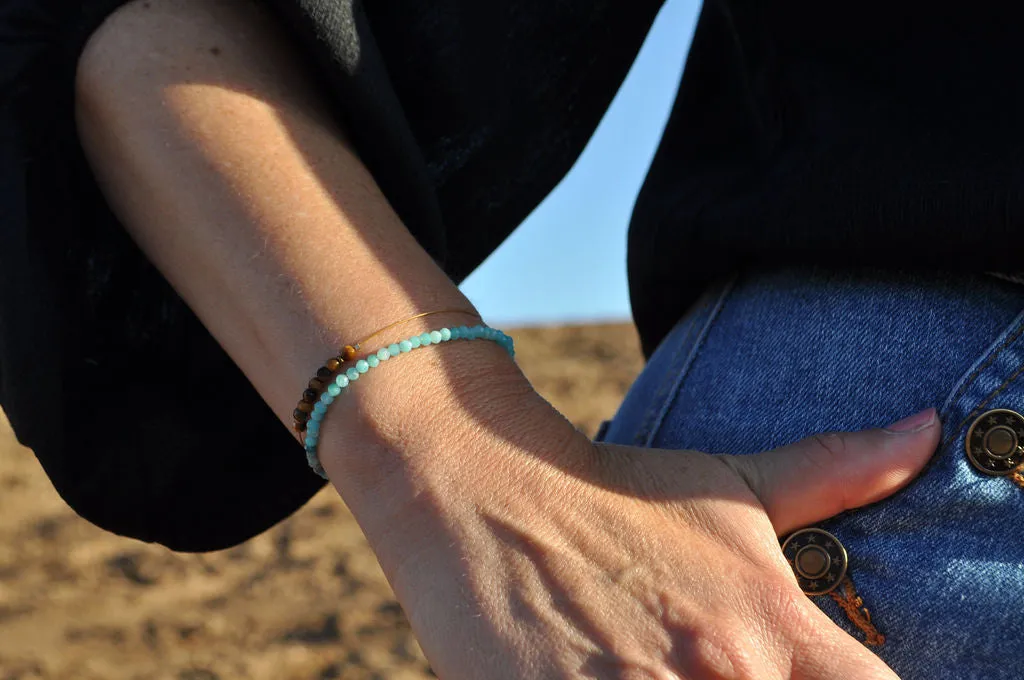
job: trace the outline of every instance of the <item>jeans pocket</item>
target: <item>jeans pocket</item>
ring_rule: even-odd
[[[939,413],[944,429],[941,444],[926,469],[902,491],[870,506],[853,510],[818,525],[839,537],[849,551],[849,571],[862,607],[870,613],[872,624],[886,636],[886,644],[875,651],[905,680],[936,677],[1002,679],[1020,677],[1013,650],[1024,637],[1024,623],[1019,615],[1020,602],[1024,601],[1024,542],[1014,524],[1024,518],[1024,488],[1019,474],[984,474],[969,460],[966,436],[973,424],[991,418],[999,428],[1002,422],[989,414],[998,409],[1024,414],[1024,317],[1021,313],[955,382]],[[815,597],[815,601],[839,625],[863,640],[863,632],[835,598]]]
[[[710,328],[734,285],[735,277],[731,277],[712,286],[701,296],[661,342],[628,392],[613,419],[603,428],[601,441],[638,446],[651,446],[672,403],[686,376],[688,367],[695,359]]]
[[[607,430],[606,441],[741,455],[766,451],[824,431],[850,431],[880,426],[929,406],[939,407],[944,429],[942,445],[923,473],[903,490],[886,499],[818,524],[846,545],[853,590],[814,599],[835,623],[863,641],[865,631],[850,619],[867,619],[887,641],[876,651],[905,680],[917,678],[1011,678],[1019,675],[1014,659],[1016,644],[1024,638],[1024,620],[1016,612],[1024,598],[1024,541],[1016,538],[1015,524],[1024,514],[1024,491],[1008,477],[991,477],[976,470],[965,457],[965,434],[973,420],[990,409],[1003,408],[1024,413],[1024,289],[989,277],[948,274],[781,268],[747,273],[715,289],[677,325],[658,349]]]

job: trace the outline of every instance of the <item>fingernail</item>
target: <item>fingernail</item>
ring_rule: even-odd
[[[931,426],[935,423],[936,417],[936,412],[934,408],[929,408],[920,412],[898,421],[884,428],[888,432],[901,434],[918,432]]]

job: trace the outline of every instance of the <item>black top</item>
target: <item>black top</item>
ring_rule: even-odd
[[[648,355],[709,280],[739,267],[766,262],[1014,270],[1019,257],[1011,237],[1023,210],[1019,161],[1024,156],[1015,19],[1008,16],[935,16],[900,8],[837,17],[835,9],[808,2],[772,3],[708,0],[703,9],[673,114],[633,215],[628,256],[634,315]],[[130,241],[97,190],[74,133],[73,67],[85,41],[102,19],[127,0],[0,0],[0,399],[21,441],[33,448],[60,493],[82,516],[113,531],[185,550],[217,549],[244,540],[291,513],[321,486],[299,448],[205,329]],[[504,3],[456,0],[410,3],[381,0],[364,6],[352,0],[260,0],[281,15],[370,170],[409,229],[457,283],[470,273],[542,199],[574,162],[619,86],[660,5],[657,0],[514,0]]]

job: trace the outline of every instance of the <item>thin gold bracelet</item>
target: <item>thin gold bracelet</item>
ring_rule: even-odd
[[[345,363],[355,359],[362,344],[394,327],[416,319],[438,314],[449,313],[456,313],[468,315],[480,320],[480,316],[477,313],[459,309],[449,309],[420,313],[388,325],[363,338],[353,345],[347,345],[343,347],[338,356],[329,359],[317,372],[309,382],[293,413],[294,428],[301,437],[304,432],[315,402],[319,397],[325,384],[335,376],[342,368]]]
[[[381,328],[351,345],[347,345],[343,347],[340,355],[346,362],[355,357],[356,353],[360,348],[362,344],[375,337],[392,328],[417,319],[433,315],[448,313],[458,313],[480,318],[477,313],[459,309],[449,309],[420,313],[399,321],[397,321]]]

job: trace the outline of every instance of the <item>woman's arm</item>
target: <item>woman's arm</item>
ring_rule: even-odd
[[[421,349],[375,371],[335,403],[322,433],[321,455],[325,468],[367,535],[432,665],[445,678],[817,678],[893,678],[884,665],[836,627],[801,594],[778,548],[776,534],[887,495],[907,482],[934,450],[939,428],[932,425],[906,436],[874,432],[812,440],[770,454],[742,458],[592,445],[536,394],[502,350],[490,342],[468,342]],[[361,164],[273,20],[248,0],[136,0],[115,13],[92,38],[78,66],[78,126],[88,159],[122,223],[240,367],[285,425],[310,374],[341,345],[398,319],[428,310],[469,307],[469,303],[404,228]],[[465,318],[431,317],[429,325],[464,323]],[[279,455],[302,456],[299,445]]]
[[[266,13],[253,3],[221,0],[151,0],[127,4],[95,33],[80,60],[77,99],[80,137],[110,204],[149,258],[161,270],[286,424],[311,373],[342,346],[388,323],[428,310],[473,308],[399,221],[337,126],[295,54]],[[488,420],[483,430],[503,429],[520,436],[528,428],[547,441],[567,438],[571,429],[550,414],[531,423],[513,422],[517,408],[503,408],[503,419],[491,418],[489,402],[502,400],[506,406],[540,404],[524,378],[499,348],[485,342],[449,344],[443,352],[415,352],[350,391],[325,428],[323,463],[349,499],[372,491],[395,463],[395,455],[430,450],[433,465],[464,464],[448,430],[452,420]],[[405,335],[426,327],[473,322],[469,316],[433,317],[398,329]],[[303,455],[298,448],[280,455]]]

